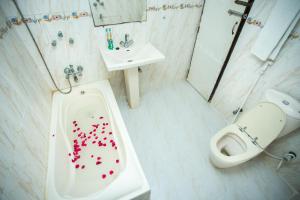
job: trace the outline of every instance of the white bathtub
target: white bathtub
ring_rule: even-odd
[[[150,197],[150,189],[139,162],[117,104],[110,85],[108,81],[100,81],[95,83],[79,86],[74,88],[71,94],[67,95],[63,95],[57,92],[53,96],[52,114],[49,147],[48,169],[47,178],[46,199],[51,200],[61,200],[65,199],[88,200],[137,199],[146,199]]]

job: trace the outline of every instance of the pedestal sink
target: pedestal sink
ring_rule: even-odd
[[[138,45],[127,48],[120,48],[119,50],[115,50],[101,49],[101,54],[103,58],[105,64],[108,71],[124,70],[125,81],[127,98],[130,107],[133,108],[137,107],[139,104],[139,86],[138,67],[146,65],[151,64],[164,60],[165,56],[159,51],[150,43],[143,45]]]

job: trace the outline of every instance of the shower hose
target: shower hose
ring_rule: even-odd
[[[56,83],[53,77],[45,60],[42,54],[40,49],[39,48],[37,43],[27,23],[24,23],[34,43],[39,53],[44,64],[49,75],[51,79],[53,84],[57,90],[58,91],[62,94],[67,94],[71,93],[72,89],[72,86],[70,81],[70,77],[68,75],[67,78],[68,82],[70,87],[68,91],[65,92],[60,89],[59,88]],[[12,0],[21,17],[22,21],[24,21],[24,17],[23,14],[20,9],[16,1],[17,0]]]

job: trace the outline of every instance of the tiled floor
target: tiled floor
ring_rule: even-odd
[[[212,199],[216,200],[221,199],[244,199],[242,200],[251,199],[255,200],[266,199],[274,200],[277,199],[287,199],[291,194],[291,190],[281,180],[276,174],[275,170],[266,166],[261,162],[263,155],[252,160],[243,165],[229,169],[221,170],[214,168],[209,161],[209,142],[212,135],[226,124],[222,119],[220,115],[213,110],[207,102],[203,100],[187,82],[183,81],[168,87],[161,89],[146,92],[142,97],[140,106],[136,109],[129,109],[125,98],[119,98],[118,103],[133,143],[151,188],[152,192],[152,200],[175,200]]]

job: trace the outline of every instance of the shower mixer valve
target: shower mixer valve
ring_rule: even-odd
[[[66,79],[69,79],[71,75],[72,77],[73,75],[73,78],[74,82],[78,82],[80,76],[81,77],[82,75],[83,67],[79,65],[76,70],[74,69],[73,65],[69,65],[69,67],[66,67],[64,70],[65,75],[66,73]]]

